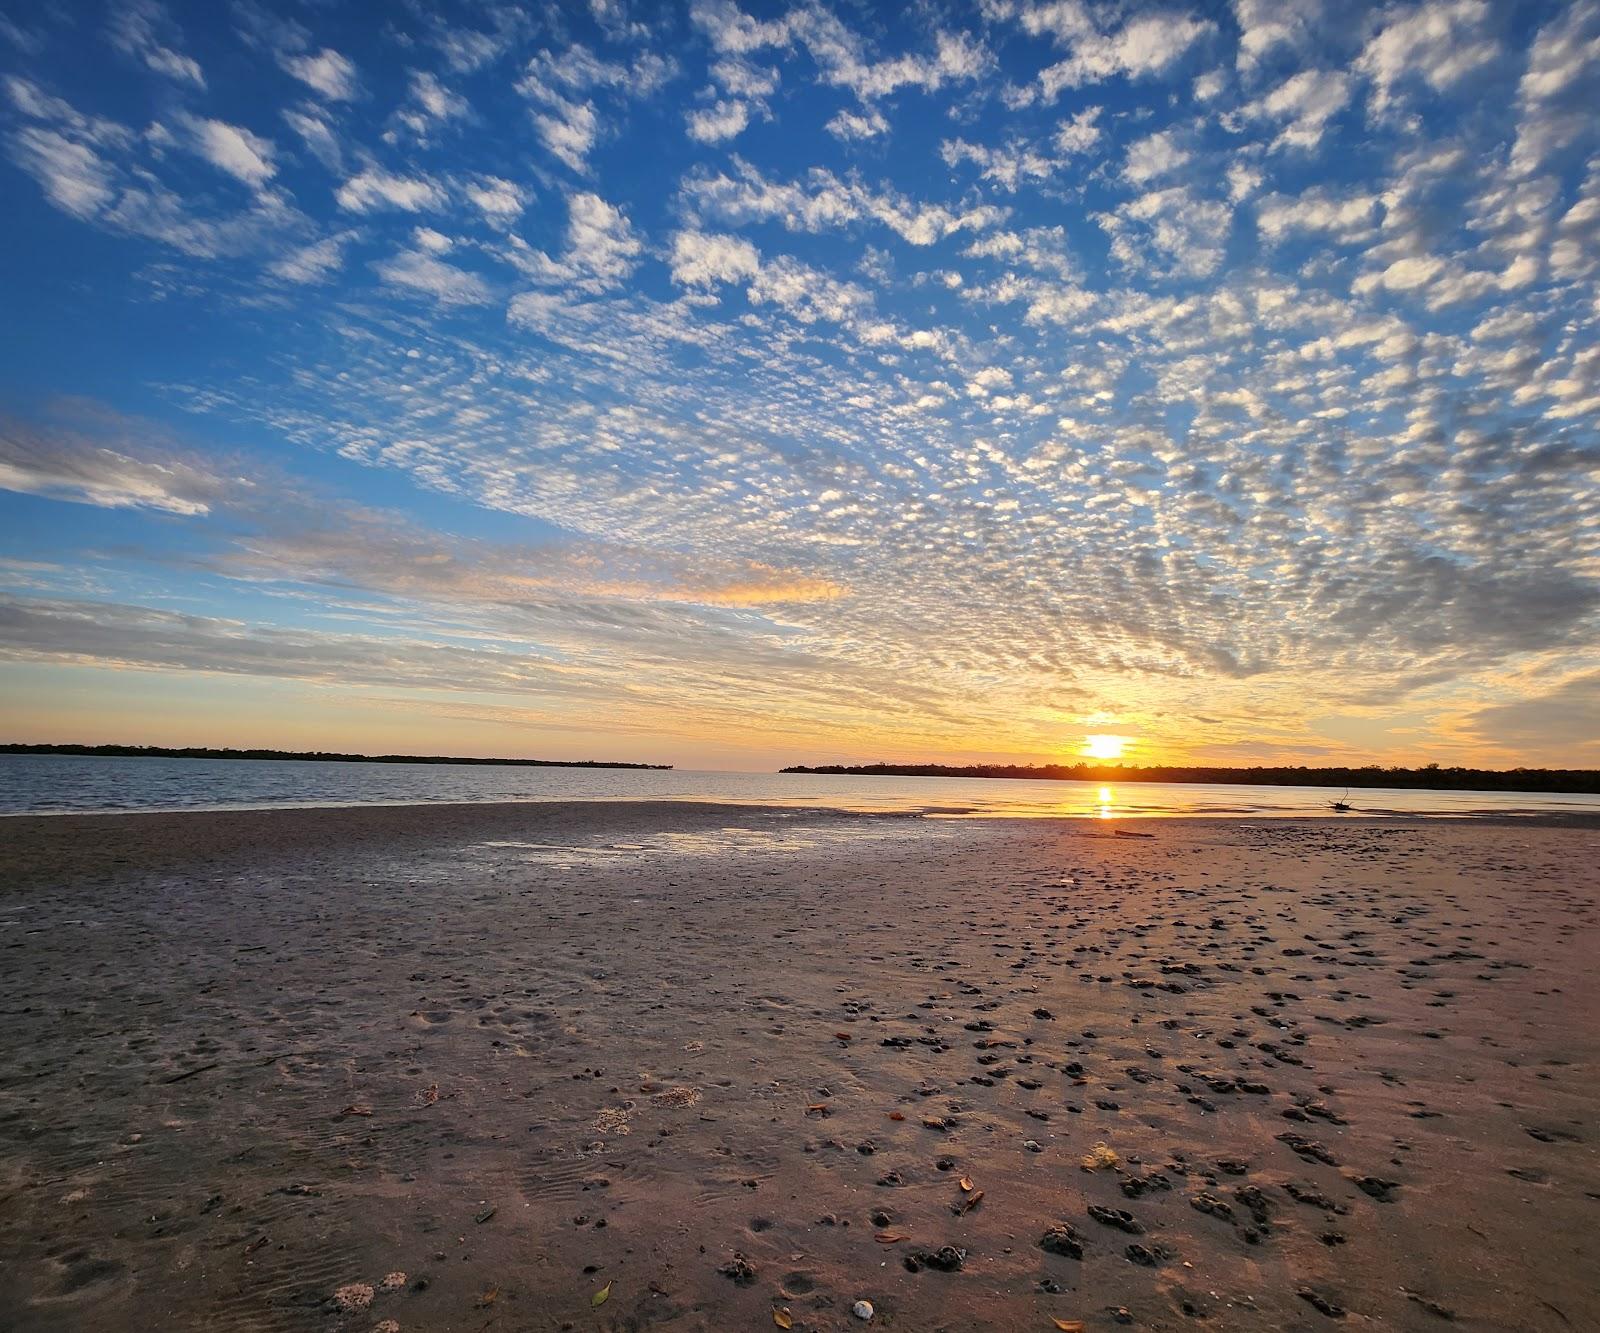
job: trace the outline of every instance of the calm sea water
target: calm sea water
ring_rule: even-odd
[[[1128,817],[1196,815],[1252,817],[1329,814],[1328,801],[1343,793],[1321,788],[1140,783],[1131,784],[743,773],[224,760],[0,755],[0,814],[393,804],[570,800],[686,800],[945,815]],[[1362,789],[1349,793],[1357,812],[1371,815],[1580,814],[1600,817],[1600,796]]]

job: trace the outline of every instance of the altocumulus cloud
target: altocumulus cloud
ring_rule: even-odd
[[[400,10],[363,32],[318,9],[139,2],[104,17],[103,42],[70,46],[48,27],[3,51],[5,165],[47,244],[35,262],[59,285],[91,228],[127,278],[100,291],[134,339],[185,329],[160,373],[101,393],[158,420],[154,428],[9,425],[0,437],[0,482],[21,504],[62,506],[58,538],[108,594],[76,613],[71,559],[36,607],[15,596],[6,631],[30,659],[123,660],[162,670],[270,671],[273,655],[389,688],[407,679],[505,697],[483,714],[556,720],[564,699],[610,699],[631,728],[677,713],[708,726],[846,738],[864,727],[888,745],[1039,752],[1109,715],[1176,752],[1323,754],[1314,718],[1340,708],[1432,716],[1441,747],[1562,758],[1591,714],[1597,617],[1600,131],[1586,96],[1600,73],[1600,4],[1405,3],[1098,6],[995,0],[900,25],[827,4],[612,6],[562,23],[512,2],[449,15]],[[42,377],[26,421],[48,420],[51,396],[77,392],[71,320],[42,297],[21,313],[60,372]],[[137,579],[105,565],[88,514],[147,524]],[[202,606],[188,621],[146,607],[151,579]],[[240,601],[266,584],[290,613]],[[701,681],[700,699],[667,681],[674,668]],[[336,605],[341,628],[298,620]]]

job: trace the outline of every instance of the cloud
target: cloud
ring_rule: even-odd
[[[333,127],[319,108],[308,105],[296,108],[285,108],[282,113],[283,119],[300,138],[318,161],[331,172],[342,173],[344,169],[342,147]]]
[[[1173,132],[1157,132],[1134,142],[1128,148],[1123,168],[1124,178],[1133,184],[1141,186],[1154,179],[1171,175],[1190,161],[1190,154],[1178,144]]]
[[[1038,99],[1053,103],[1063,91],[1120,77],[1135,79],[1163,74],[1193,46],[1216,31],[1214,23],[1174,13],[1157,13],[1133,17],[1114,32],[1103,30],[1077,5],[1054,4],[1040,7],[1024,6],[1020,12],[1021,23],[1032,34],[1050,33],[1058,43],[1071,48],[1068,58],[1042,69],[1034,87],[1015,90],[1011,99],[1020,103]]]
[[[82,115],[61,99],[48,96],[28,81],[10,77],[5,86],[14,106],[33,121],[12,132],[6,145],[13,161],[38,181],[48,201],[65,213],[113,232],[152,239],[200,260],[237,256],[278,245],[307,224],[285,195],[256,185],[244,207],[232,211],[199,209],[134,157],[141,145],[154,144],[158,151],[173,140],[159,125],[141,138],[116,122]],[[232,173],[256,177],[270,165],[263,156],[271,146],[231,126],[197,121],[196,148]]]
[[[209,569],[235,578],[284,584],[313,583],[446,608],[458,615],[475,610],[474,626],[480,631],[528,623],[548,615],[605,616],[602,604],[632,602],[736,609],[837,601],[848,590],[834,581],[753,561],[697,558],[630,545],[568,537],[538,546],[515,546],[463,540],[412,526],[378,511],[355,508],[348,522],[332,527],[319,508],[304,508],[242,537],[230,548],[203,559]]]
[[[678,232],[673,239],[671,266],[673,281],[681,285],[706,286],[722,283],[737,283],[754,277],[760,271],[760,260],[756,248],[744,239],[724,234],[709,234],[698,232]]]
[[[206,87],[206,80],[197,61],[168,44],[177,40],[176,28],[162,7],[151,0],[129,0],[113,13],[110,25],[110,38],[114,45],[155,72],[181,83],[187,83],[202,89]]]
[[[1111,238],[1112,255],[1123,265],[1136,271],[1169,272],[1200,277],[1214,272],[1222,262],[1231,223],[1231,210],[1225,203],[1200,197],[1184,185],[1148,191],[1124,204],[1116,213],[1099,214],[1096,220]]]
[[[468,185],[465,190],[466,197],[473,204],[490,220],[497,223],[508,223],[522,213],[527,204],[527,195],[523,188],[511,181],[495,176],[485,176]]]
[[[877,109],[869,107],[859,113],[848,109],[839,111],[825,124],[826,131],[842,141],[862,141],[882,136],[889,131],[889,122]]]
[[[517,6],[498,4],[481,9],[479,17],[488,22],[489,30],[451,26],[438,16],[432,17],[427,40],[440,51],[450,69],[457,74],[471,74],[502,58],[532,31],[533,22],[529,15]]]
[[[77,218],[89,218],[97,215],[110,205],[115,196],[112,170],[89,145],[75,141],[54,130],[30,126],[19,131],[9,140],[12,159],[39,182],[49,200],[57,207]]]
[[[425,243],[436,233],[424,232],[417,247],[402,251],[388,259],[375,263],[374,268],[383,282],[431,297],[441,305],[447,306],[487,304],[491,298],[490,289],[482,277],[440,260],[435,249]]]
[[[364,684],[416,689],[524,691],[543,688],[559,695],[575,694],[552,668],[524,654],[389,635],[365,635],[253,625],[238,620],[187,614],[144,606],[74,600],[26,599],[0,595],[0,656],[8,660],[106,664],[134,668],[289,679],[335,684]]]
[[[947,166],[969,163],[979,166],[982,178],[992,181],[1008,191],[1015,191],[1024,181],[1042,181],[1052,175],[1060,165],[1058,160],[1025,144],[1015,143],[992,147],[956,139],[941,143],[941,155]]]
[[[357,232],[347,230],[293,249],[269,265],[269,270],[274,276],[298,284],[314,284],[328,281],[343,268],[345,248],[356,238]]]
[[[770,120],[771,114],[767,100],[777,89],[780,77],[775,69],[756,66],[736,57],[716,61],[709,70],[713,83],[699,94],[702,99],[710,99],[710,104],[688,110],[685,114],[687,133],[692,140],[702,143],[720,143],[735,137],[748,127],[753,113]]]
[[[575,172],[582,174],[587,171],[587,158],[599,136],[599,121],[592,103],[575,103],[564,100],[552,100],[553,111],[535,114],[534,121],[538,135],[548,151]]]
[[[548,151],[577,175],[588,174],[588,156],[600,140],[603,128],[595,96],[602,95],[619,104],[633,98],[649,98],[667,83],[677,71],[673,62],[656,53],[645,53],[628,65],[599,58],[586,47],[577,43],[562,53],[543,51],[532,59],[516,86],[519,92],[535,104],[532,114],[537,134]]]
[[[1072,156],[1086,153],[1097,147],[1103,132],[1097,123],[1101,108],[1094,105],[1079,112],[1069,119],[1062,122],[1056,133],[1054,141],[1057,148],[1063,155]]]
[[[316,54],[302,54],[280,53],[279,62],[285,71],[330,101],[352,101],[359,95],[360,89],[355,66],[350,60],[331,48],[325,48]]]
[[[191,138],[196,151],[214,166],[248,185],[261,187],[276,174],[275,149],[271,141],[256,135],[247,129],[217,120],[183,116],[180,122]]]
[[[745,129],[749,122],[749,108],[744,102],[719,100],[711,106],[692,110],[687,115],[687,132],[690,138],[703,143],[717,143],[735,137]]]
[[[779,72],[774,68],[757,66],[736,57],[717,61],[711,65],[709,72],[715,84],[729,94],[754,100],[766,99],[776,92],[780,82]]]
[[[448,88],[432,72],[411,70],[408,77],[409,88],[407,101],[396,113],[396,121],[417,140],[425,142],[436,128],[451,121],[464,119],[471,113],[468,104],[461,95]]]
[[[1600,670],[1573,674],[1554,688],[1533,697],[1484,706],[1471,713],[1466,720],[1468,730],[1479,742],[1515,756],[1525,762],[1544,762],[1567,766],[1592,766],[1600,761]]]
[[[370,166],[346,180],[337,191],[336,201],[342,210],[359,213],[369,213],[386,209],[414,212],[443,208],[446,199],[445,191],[437,182],[425,176],[404,176],[391,173],[380,167]]]
[[[1261,233],[1271,241],[1278,242],[1293,234],[1306,232],[1330,235],[1341,243],[1353,243],[1372,236],[1380,214],[1379,201],[1376,196],[1361,192],[1337,193],[1314,187],[1297,197],[1273,195],[1263,198],[1257,203],[1257,220]]]
[[[568,214],[564,250],[557,259],[542,251],[519,251],[515,257],[523,271],[542,285],[563,287],[574,291],[596,293],[617,286],[633,273],[643,248],[625,213],[593,192],[576,192],[567,198]]]
[[[975,81],[994,67],[994,58],[978,40],[961,32],[935,31],[932,52],[908,53],[881,60],[874,59],[861,37],[819,5],[801,6],[774,20],[758,20],[744,13],[732,0],[694,0],[690,18],[720,54],[742,56],[768,48],[784,48],[797,43],[806,49],[825,84],[849,89],[861,102],[875,101],[908,86],[931,94],[949,85]]]
[[[14,418],[0,418],[0,489],[110,509],[141,509],[193,518],[208,513],[226,492],[229,484],[196,461],[177,456],[135,458],[90,435],[76,432],[40,429]]]
[[[1594,119],[1591,103],[1596,72],[1600,72],[1600,4],[1587,0],[1566,6],[1560,15],[1537,32],[1518,88],[1519,120],[1511,164],[1519,175],[1527,175],[1539,169],[1546,159],[1575,143],[1594,139]]]
[[[748,15],[732,0],[694,0],[689,9],[692,21],[709,39],[717,51],[742,55],[770,47],[787,45],[791,40],[795,19],[792,15],[769,21],[758,20]]]
[[[1499,53],[1498,43],[1484,31],[1491,12],[1487,0],[1426,0],[1397,16],[1367,43],[1352,67],[1372,81],[1372,108],[1381,113],[1394,104],[1397,87],[1410,80],[1420,80],[1436,92],[1446,90],[1473,71],[1495,59]]]
[[[843,181],[827,170],[814,169],[805,184],[770,181],[752,166],[735,158],[736,177],[708,172],[692,176],[683,182],[683,195],[700,216],[738,223],[760,220],[776,220],[792,231],[816,232],[868,219],[888,228],[912,245],[925,246],[963,230],[979,230],[995,224],[1005,215],[995,207],[979,205],[955,211],[942,205],[917,201],[891,190],[874,190],[858,183]]]
[[[1304,51],[1316,40],[1326,8],[1323,0],[1233,0],[1234,17],[1241,31],[1235,64],[1242,71],[1251,71],[1280,46],[1287,46],[1297,51]]]
[[[824,273],[791,257],[783,256],[763,265],[754,276],[748,289],[748,296],[753,303],[775,305],[806,325],[821,320],[844,323],[865,312],[871,303],[871,296],[857,285],[836,280]]]
[[[441,688],[543,690],[542,662],[627,725],[723,725],[964,753],[992,742],[1048,754],[1096,708],[1172,749],[1237,744],[1242,718],[1268,718],[1260,743],[1313,752],[1307,713],[1411,702],[1456,754],[1489,744],[1460,718],[1555,690],[1600,627],[1589,549],[1600,369],[1592,333],[1600,224],[1600,130],[1587,104],[1600,57],[1600,6],[1579,0],[1510,22],[1494,6],[1409,0],[1359,12],[1304,0],[1189,8],[987,0],[980,14],[936,8],[921,27],[870,22],[863,8],[696,3],[684,32],[636,23],[619,5],[560,28],[496,0],[447,17],[402,6],[375,41],[403,57],[384,79],[322,5],[269,11],[238,0],[185,38],[156,9],[126,43],[45,44],[1,85],[3,154],[21,206],[53,232],[36,262],[59,267],[88,234],[109,278],[95,290],[134,340],[182,326],[235,349],[248,374],[209,373],[205,356],[151,387],[164,411],[208,434],[187,451],[127,429],[66,429],[6,458],[11,485],[62,502],[61,568],[27,577],[53,603],[95,587],[107,611],[33,607],[31,652],[59,632],[65,655],[130,634],[130,661],[257,663],[276,628],[328,625],[345,638],[286,643],[297,669],[397,681],[408,652]],[[340,100],[277,69],[336,47],[362,66]],[[317,478],[373,480],[402,513],[305,498]],[[217,456],[223,432],[265,442],[299,477]],[[151,45],[204,58],[212,89],[146,60]],[[253,56],[219,102],[219,56],[237,38]],[[96,505],[120,507],[115,559],[94,545]],[[21,292],[18,320],[48,332],[57,316]],[[145,620],[183,596],[206,624]],[[517,547],[471,537],[514,528],[541,536]],[[1131,104],[1117,79],[1163,81]],[[450,515],[462,533],[428,531],[422,516]]]
[[[1351,94],[1351,81],[1345,74],[1334,71],[1303,70],[1263,97],[1242,108],[1242,114],[1252,118],[1286,122],[1273,142],[1273,146],[1309,150],[1315,148],[1321,141],[1329,122],[1348,104]]]

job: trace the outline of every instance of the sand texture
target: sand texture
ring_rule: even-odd
[[[1215,1329],[1600,1329],[1600,833],[1579,828],[1449,823],[1150,821],[1136,839],[1091,822],[914,820],[643,803],[32,818],[0,821],[0,1329],[16,1330],[860,1329],[851,1306],[870,1300],[874,1327],[906,1329]]]

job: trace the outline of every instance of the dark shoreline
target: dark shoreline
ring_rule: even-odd
[[[286,761],[505,767],[540,767],[668,771],[674,766],[620,761],[569,761],[489,757],[427,756],[394,754],[371,755],[337,752],[181,747],[55,744],[0,743],[0,754],[109,758],[163,758],[276,762]]]
[[[781,773],[819,776],[896,777],[1097,783],[1300,787],[1321,789],[1454,791],[1538,795],[1549,794],[1600,795],[1600,770],[1536,769],[1489,770],[1428,766],[1421,769],[1265,767],[1241,768],[1186,766],[1131,767],[1076,765],[991,765],[957,766],[879,763],[866,765],[794,765],[780,769]]]

